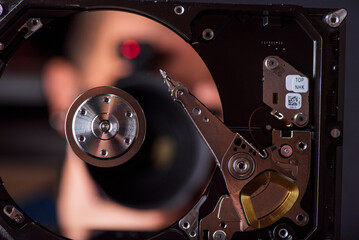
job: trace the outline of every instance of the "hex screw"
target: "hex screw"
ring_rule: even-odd
[[[225,232],[221,230],[218,230],[214,232],[213,235],[213,239],[216,240],[225,240],[226,238],[226,234]]]
[[[307,148],[307,144],[304,142],[300,141],[298,144],[298,146],[299,150],[303,151]]]
[[[330,133],[331,137],[335,138],[336,139],[340,137],[341,136],[341,132],[338,128],[335,128],[331,129]]]
[[[129,138],[125,138],[125,143],[129,145],[131,143],[131,139]]]
[[[107,150],[103,149],[100,151],[101,156],[106,157],[108,154]]]
[[[81,115],[84,116],[88,113],[87,112],[85,109],[81,109],[80,112]]]
[[[35,18],[36,19],[33,19],[31,23],[32,23],[33,26],[36,26],[39,22],[39,20]]]
[[[184,7],[180,5],[177,5],[174,9],[175,14],[180,15],[182,15],[185,11]]]
[[[299,222],[306,222],[307,221],[307,217],[304,215],[300,213],[300,215],[299,213],[296,217],[296,220]]]
[[[279,237],[283,239],[286,239],[289,235],[288,230],[285,228],[281,228],[278,232]]]
[[[186,221],[186,223],[185,221],[182,225],[183,229],[189,229],[190,225],[190,223]]]
[[[296,125],[300,126],[304,126],[308,121],[308,118],[306,114],[302,113],[298,113],[294,116],[294,120],[296,124]]]
[[[265,61],[265,66],[268,70],[272,70],[278,67],[279,65],[279,64],[278,60],[274,57],[268,57]]]
[[[213,39],[214,37],[214,31],[212,29],[208,28],[207,28],[203,30],[202,34],[202,38],[207,41],[209,41]]]
[[[328,14],[325,17],[325,21],[328,25],[329,26],[333,28],[339,27],[340,25],[346,17],[347,15],[347,11],[344,9],[340,9],[336,11]]]
[[[82,135],[80,137],[79,135],[78,141],[81,142],[85,142],[86,138]]]
[[[127,112],[126,113],[126,117],[131,118],[133,115],[133,113],[129,111]]]
[[[110,102],[110,98],[108,97],[104,97],[103,101],[108,104]]]

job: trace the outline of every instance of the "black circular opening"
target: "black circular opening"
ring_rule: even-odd
[[[236,146],[240,146],[242,142],[241,139],[237,138],[236,138],[234,142]]]

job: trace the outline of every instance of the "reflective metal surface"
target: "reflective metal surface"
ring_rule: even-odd
[[[300,127],[308,125],[310,119],[309,108],[310,103],[309,100],[310,84],[311,78],[298,70],[283,59],[277,56],[268,56],[263,61],[263,102],[272,109],[271,114],[279,120],[283,122],[288,128],[293,124]]]
[[[340,9],[336,11],[328,14],[327,16],[326,14],[325,20],[328,25],[333,28],[339,27],[340,25],[346,17],[347,15],[347,11],[344,9]]]
[[[229,161],[228,164],[228,169],[230,173],[234,178],[239,179],[246,179],[250,177],[253,173],[255,169],[255,163],[253,159],[250,154],[244,153],[238,153],[234,155],[233,155]]]
[[[310,164],[310,149],[311,133],[307,131],[291,131],[289,136],[283,136],[281,130],[272,130],[272,146],[266,148],[263,155],[239,133],[234,133],[221,121],[210,113],[206,107],[188,91],[186,87],[180,83],[169,78],[164,71],[160,71],[168,87],[173,99],[181,104],[189,116],[209,148],[215,156],[218,164],[221,168],[231,201],[226,201],[227,205],[217,202],[218,211],[229,214],[234,211],[238,214],[233,221],[241,231],[248,231],[269,226],[284,216],[292,220],[297,217],[292,213],[299,213],[306,217],[306,221],[296,221],[297,225],[304,226],[308,221],[308,214],[301,208],[300,203],[306,188],[309,178]],[[201,220],[200,233],[205,232],[214,233],[217,229],[212,220],[207,220],[214,218],[209,215]],[[289,158],[281,157],[279,147],[284,145],[299,146]],[[264,191],[262,187],[269,184],[273,185],[269,189],[278,188],[274,191]],[[226,233],[231,236],[234,232],[227,228]],[[274,196],[278,198],[275,204],[267,204],[273,202]],[[214,210],[213,216],[217,215]],[[207,121],[203,121],[206,117]]]
[[[75,100],[68,113],[66,123],[66,135],[69,142],[75,153],[86,162],[96,166],[105,167],[110,167],[119,165],[130,159],[140,148],[144,139],[146,126],[144,114],[140,106],[132,96],[125,92],[119,89],[111,87],[102,87],[89,90]]]
[[[198,217],[199,211],[204,202],[207,200],[207,196],[205,195],[204,194],[201,198],[193,208],[178,222],[181,229],[187,233],[190,238],[195,238],[199,235],[198,232]]]

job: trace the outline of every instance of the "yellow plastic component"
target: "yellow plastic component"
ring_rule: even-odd
[[[240,196],[244,212],[250,225],[256,228],[263,228],[268,226],[274,223],[284,216],[292,207],[296,201],[299,194],[299,190],[296,184],[287,178],[283,177],[276,173],[271,171],[266,171],[268,172],[264,172],[255,178],[244,187]],[[259,188],[269,183],[274,184],[284,189],[286,192],[282,202],[274,209],[264,216],[257,218],[251,199],[251,195],[256,192]],[[270,201],[270,199],[267,200]]]

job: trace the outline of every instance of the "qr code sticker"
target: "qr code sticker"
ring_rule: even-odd
[[[285,105],[287,109],[300,109],[302,105],[302,98],[300,94],[294,93],[288,93],[286,96]]]

